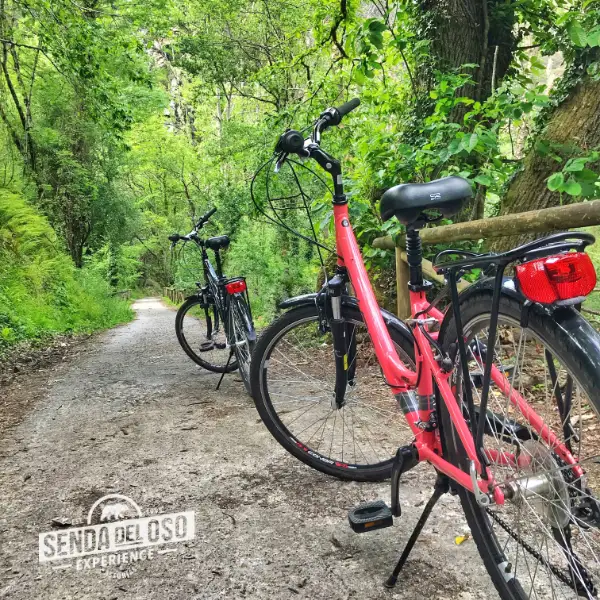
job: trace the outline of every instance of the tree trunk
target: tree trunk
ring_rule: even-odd
[[[537,138],[548,143],[562,145],[567,149],[570,145],[572,156],[584,153],[600,146],[600,81],[586,77],[572,89],[568,97],[554,110],[545,128]],[[523,169],[515,176],[501,205],[500,215],[514,214],[526,211],[561,205],[561,194],[548,189],[547,180],[554,173],[561,170],[566,161],[559,163],[548,155],[542,156],[533,148],[525,158]],[[498,242],[491,244],[491,248],[498,251],[529,240],[531,236],[514,236],[507,238],[501,238]],[[568,202],[572,198],[563,193],[563,202]],[[570,158],[568,150],[563,158]]]
[[[510,65],[516,41],[513,31],[515,19],[514,8],[503,0],[421,0],[420,10],[424,35],[430,42],[432,63],[422,66],[417,72],[418,87],[428,91],[433,84],[432,70],[453,71],[466,64],[478,65],[471,72],[474,83],[466,84],[455,93],[459,97],[467,97],[483,103],[500,84]],[[453,218],[456,223],[483,217],[484,203],[483,191],[480,186],[476,198]],[[463,125],[465,113],[471,108],[462,103],[454,107],[450,115],[450,121]],[[478,167],[474,159],[473,169]]]
[[[465,96],[478,100],[485,100],[492,92],[492,79],[496,87],[505,75],[511,61],[515,43],[513,32],[514,14],[509,4],[499,0],[422,0],[420,7],[422,17],[424,36],[429,40],[433,62],[432,67],[444,70],[455,69],[465,64],[473,64],[478,65],[474,72],[475,85],[468,85],[458,92],[460,96]],[[430,70],[426,68],[418,72],[419,83],[427,89],[431,86]],[[468,107],[459,105],[452,116],[453,122],[461,122]]]

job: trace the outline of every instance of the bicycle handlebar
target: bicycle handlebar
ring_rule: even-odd
[[[199,220],[195,227],[196,230],[202,228],[205,223],[217,212],[217,208],[213,206],[213,208],[203,215]]]
[[[331,126],[337,126],[341,122],[342,118],[360,105],[360,98],[354,98],[338,107],[329,108],[320,115],[320,120],[324,121],[323,125],[320,130],[322,131]]]
[[[353,98],[339,107],[338,106],[337,110],[341,117],[345,116],[349,113],[357,108],[361,103],[359,98]]]
[[[360,105],[360,98],[355,98],[337,107],[331,107],[322,112],[319,118],[315,123],[311,141],[316,144],[320,144],[320,133],[332,126],[337,126],[341,122],[342,118],[355,109]],[[298,130],[289,130],[280,136],[274,152],[284,155],[291,154],[308,155],[303,153],[305,143],[304,136]],[[282,160],[277,163],[285,161],[285,156],[282,156]]]
[[[181,240],[188,241],[193,238],[198,231],[202,228],[217,211],[217,207],[214,207],[211,209],[201,217],[195,225],[192,231],[186,235],[181,235],[177,233],[168,236],[169,241],[171,241],[171,247],[174,247],[177,242]]]

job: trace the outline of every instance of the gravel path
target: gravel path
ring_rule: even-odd
[[[447,496],[439,503],[394,591],[382,587],[430,492],[433,481],[432,470],[422,465],[404,477],[401,493],[404,514],[392,528],[358,536],[347,527],[346,510],[362,501],[390,497],[387,485],[344,483],[314,472],[288,456],[268,434],[236,375],[227,375],[219,392],[214,391],[219,376],[197,368],[178,347],[174,332],[174,313],[154,298],[136,302],[137,319],[131,323],[92,338],[78,348],[78,353],[56,366],[30,375],[0,390],[4,397],[0,408],[21,409],[18,421],[0,436],[0,598],[29,600],[48,599],[134,599],[144,600],[236,598],[376,599],[413,598],[470,600],[497,597],[471,540],[457,547],[453,539],[467,530],[457,499]],[[131,572],[115,569],[59,570],[38,562],[38,534],[53,529],[52,520],[61,516],[74,525],[83,524],[93,502],[109,493],[121,493],[136,501],[145,515],[191,510],[196,514],[196,538],[150,560],[136,563]]]

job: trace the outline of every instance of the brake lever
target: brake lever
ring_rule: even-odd
[[[274,170],[275,173],[278,173],[285,162],[286,161],[289,154],[285,152],[281,152],[276,162]]]

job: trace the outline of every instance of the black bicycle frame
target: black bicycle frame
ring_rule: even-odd
[[[197,284],[200,288],[199,296],[200,294],[203,301],[206,321],[207,325],[207,337],[211,338],[213,330],[218,330],[219,326],[219,320],[225,324],[227,309],[223,285],[225,280],[222,269],[222,263],[219,249],[214,249],[216,265],[216,270],[211,264],[204,240],[194,236],[193,240],[200,250],[203,264],[204,285]],[[213,323],[209,310],[212,301],[216,308],[215,315],[215,323]]]

